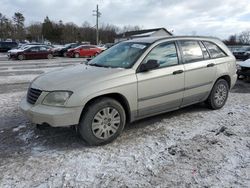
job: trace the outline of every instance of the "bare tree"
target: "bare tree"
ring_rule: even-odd
[[[42,23],[38,22],[37,23],[33,23],[29,26],[27,28],[27,38],[32,41],[35,41],[40,42],[41,39],[42,41],[42,36],[41,38],[42,32]]]
[[[239,41],[244,44],[250,44],[250,30],[246,30],[248,31],[243,31],[239,36]]]
[[[18,12],[14,13],[13,19],[15,32],[14,33],[14,38],[19,40],[23,40],[25,38],[25,34],[24,23],[25,19],[22,13]]]
[[[11,21],[12,20],[10,20],[5,16],[0,13],[0,40],[5,40],[7,38],[11,38],[11,37],[13,34],[13,25]]]

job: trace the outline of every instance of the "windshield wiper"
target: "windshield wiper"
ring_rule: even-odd
[[[90,63],[92,64],[86,64],[92,66],[101,67],[110,68],[111,66],[102,65],[94,63]]]

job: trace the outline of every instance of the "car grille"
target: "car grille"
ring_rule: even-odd
[[[37,89],[31,88],[29,88],[27,94],[27,102],[31,104],[35,104],[40,95],[41,95],[42,91]]]

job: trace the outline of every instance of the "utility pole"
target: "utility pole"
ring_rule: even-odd
[[[94,13],[93,16],[96,16],[96,43],[98,46],[99,42],[99,30],[98,26],[99,22],[99,18],[101,15],[101,13],[99,11],[98,5],[97,3],[96,10],[93,10]]]

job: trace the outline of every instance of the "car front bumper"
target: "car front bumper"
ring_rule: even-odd
[[[60,107],[48,106],[40,104],[34,105],[31,104],[26,101],[26,97],[21,101],[20,106],[21,110],[23,111],[31,122],[35,124],[40,124],[40,125],[44,124],[48,124],[53,127],[65,127],[78,124],[81,115],[82,109],[82,107]]]
[[[12,53],[7,54],[8,58],[11,59],[17,59],[18,55],[19,54]]]
[[[237,70],[237,71],[238,76],[242,76],[240,75],[250,77],[250,68],[243,68],[245,69]]]

